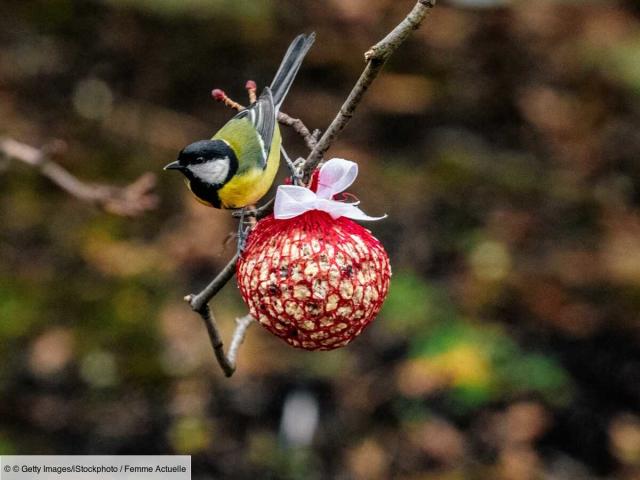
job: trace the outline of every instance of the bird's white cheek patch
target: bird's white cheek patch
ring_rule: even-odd
[[[206,183],[219,184],[223,184],[228,174],[230,166],[230,161],[228,157],[221,159],[210,160],[204,163],[195,165],[189,165],[187,168],[198,178]]]

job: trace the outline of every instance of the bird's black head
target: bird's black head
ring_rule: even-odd
[[[216,192],[233,177],[238,169],[238,160],[232,148],[225,142],[221,140],[201,140],[193,143],[184,148],[179,154],[177,160],[165,166],[165,170],[175,169],[183,173],[188,180],[189,187],[197,197],[217,207],[220,201]]]

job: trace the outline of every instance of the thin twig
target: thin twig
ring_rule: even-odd
[[[248,80],[245,85],[248,95],[250,104],[254,104],[257,100],[257,87],[256,82],[252,80]]]
[[[237,253],[218,274],[210,284],[197,294],[189,294],[183,298],[191,307],[204,321],[217,361],[227,377],[231,376],[235,369],[235,353],[234,356],[234,361],[230,361],[224,353],[224,345],[213,315],[209,307],[208,303],[226,284],[231,279],[235,272],[236,265],[240,255]]]
[[[245,216],[255,218],[257,221],[272,213],[275,200],[275,197],[274,197],[260,207],[251,209],[247,209],[245,212]],[[233,217],[238,218],[241,216],[241,212],[235,212],[231,212]]]
[[[418,29],[426,16],[429,10],[435,6],[437,0],[418,0],[418,2],[401,23],[396,26],[391,32],[380,41],[368,50],[365,54],[365,61],[371,61],[375,59],[384,60],[388,59],[407,38],[414,30]]]
[[[208,306],[206,304],[202,314],[216,359],[227,377],[231,377],[236,369],[236,361],[239,348],[245,338],[247,329],[255,319],[249,315],[236,319],[236,325],[228,353],[229,354],[225,354],[222,339],[216,324],[215,319]]]
[[[254,217],[257,221],[273,213],[273,210],[275,201],[275,197],[271,199],[271,200],[255,210],[255,214]]]
[[[290,127],[300,135],[304,140],[307,147],[311,150],[314,148],[317,142],[317,136],[316,132],[320,132],[317,130],[313,132],[315,133],[311,133],[301,119],[292,117],[283,112],[279,112],[277,117],[280,124],[285,125]]]
[[[304,176],[303,180],[307,182],[329,148],[340,133],[351,119],[357,106],[361,101],[365,92],[377,76],[388,59],[392,54],[409,35],[414,30],[418,28],[431,8],[435,5],[435,0],[419,0],[410,12],[397,27],[392,30],[386,37],[375,45],[365,54],[366,66],[364,70],[337,115],[309,154],[302,168]]]
[[[196,312],[202,315],[203,310],[211,299],[219,292],[234,274],[239,257],[239,253],[236,253],[226,266],[218,274],[202,291],[197,294],[190,294],[184,297],[184,300],[189,303],[192,309]]]
[[[228,97],[224,91],[220,89],[213,89],[211,92],[211,96],[214,100],[222,103],[226,106],[234,110],[239,111],[246,109],[243,105],[235,101]]]
[[[247,330],[253,321],[253,317],[249,315],[236,319],[236,326],[229,349],[228,354],[225,354],[223,342],[215,321],[215,319],[208,306],[209,305],[205,305],[202,311],[201,316],[205,323],[210,340],[216,359],[227,377],[232,376],[236,369],[236,360],[239,349],[245,338]]]
[[[390,56],[410,34],[414,30],[419,27],[429,11],[435,4],[435,0],[419,0],[404,20],[384,38],[365,53],[366,67],[336,116],[329,127],[319,139],[320,133],[317,129],[312,134],[300,119],[293,118],[281,112],[277,115],[279,123],[293,128],[304,140],[311,152],[300,168],[307,183],[311,175],[322,159],[324,154],[349,121],[367,89],[375,79]],[[227,377],[231,376],[235,370],[237,353],[249,326],[254,320],[250,315],[237,319],[237,324],[227,356],[225,355],[222,340],[209,307],[208,303],[234,274],[239,255],[237,253],[233,258],[208,286],[201,293],[188,295],[185,299],[194,311],[200,315],[205,323],[217,360]],[[212,91],[212,98],[235,110],[241,110],[245,107],[229,98],[222,90],[216,89]],[[273,200],[257,209],[245,213],[251,216],[253,222],[269,214],[273,208]],[[256,92],[255,82],[250,81],[245,85],[251,103],[255,102]]]
[[[79,200],[96,205],[105,211],[116,215],[132,217],[138,216],[147,211],[156,208],[159,200],[153,192],[156,184],[156,176],[149,172],[145,173],[128,186],[119,187],[103,184],[86,183],[80,180],[50,158],[52,154],[61,150],[61,142],[54,143],[58,146],[39,149],[10,138],[2,138],[0,142],[0,155],[12,160],[18,160],[37,169],[62,189]]]
[[[229,349],[227,357],[230,364],[235,368],[237,355],[240,345],[243,343],[247,330],[254,321],[253,317],[249,313],[243,317],[236,319],[236,326]]]
[[[301,136],[309,149],[313,148],[317,142],[318,132],[316,129],[312,134],[301,119],[292,117],[283,112],[278,112],[278,122],[282,125],[288,126]],[[246,107],[227,96],[226,92],[220,89],[213,89],[211,93],[212,98],[217,101],[234,110],[239,111],[244,110]],[[245,86],[249,95],[250,103],[255,103],[255,82],[249,81]]]
[[[217,361],[227,377],[229,377],[235,372],[235,365],[232,364],[224,353],[224,347],[221,336],[219,332],[213,316],[208,305],[206,303],[199,312],[205,324]]]

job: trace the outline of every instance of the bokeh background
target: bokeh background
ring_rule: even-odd
[[[315,129],[328,125],[363,67],[362,53],[407,14],[412,0],[247,1],[227,0],[30,0],[0,3],[0,134],[37,146],[61,138],[69,147],[59,162],[82,180],[126,184],[147,170],[159,174],[160,208],[134,219],[112,216],[77,201],[23,163],[2,161],[0,189],[0,454],[192,454],[195,478],[350,479],[640,479],[640,5],[634,1],[551,1],[443,0],[385,68],[330,154],[359,161],[362,172],[353,190],[371,215],[389,213],[389,218],[370,226],[389,251],[394,271],[390,295],[380,316],[352,345],[334,352],[297,351],[254,325],[240,353],[237,374],[226,380],[216,365],[202,323],[181,298],[205,285],[235,251],[227,236],[236,228],[228,213],[206,208],[189,198],[179,176],[160,171],[184,145],[214,132],[232,113],[208,97],[215,86],[244,103],[246,79],[268,84],[290,40],[300,32],[317,31],[317,40],[283,109]],[[212,304],[227,339],[236,318],[247,313],[232,281]],[[305,155],[305,147],[293,131],[284,131],[290,153]]]

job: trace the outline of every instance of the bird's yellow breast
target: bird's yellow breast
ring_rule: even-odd
[[[222,208],[234,209],[256,204],[267,192],[272,185],[279,167],[281,139],[279,128],[276,124],[272,143],[266,166],[263,170],[258,165],[252,166],[244,171],[238,171],[234,177],[221,188],[218,190],[218,194]]]

